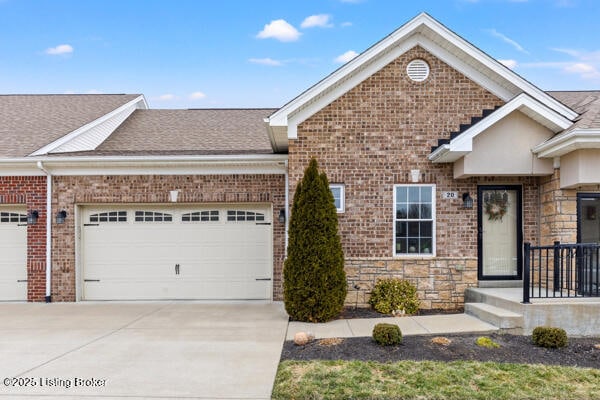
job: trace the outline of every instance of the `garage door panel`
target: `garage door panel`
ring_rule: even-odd
[[[272,274],[271,225],[265,220],[271,207],[242,205],[238,206],[212,206],[204,210],[198,208],[137,206],[133,207],[114,206],[120,221],[116,221],[112,210],[113,221],[107,221],[107,217],[93,226],[84,226],[83,249],[83,295],[85,299],[95,300],[108,299],[269,299],[271,294],[271,281],[255,279],[270,279]],[[111,210],[83,210],[83,224],[88,223],[92,215],[107,215]],[[228,220],[229,210],[234,210],[233,221]],[[256,225],[256,219],[260,220],[261,225]],[[169,215],[169,220],[165,222],[165,215]],[[99,220],[103,217],[93,217]]]
[[[27,300],[27,233],[26,218],[27,216],[25,207],[15,206],[2,206],[0,209],[0,301],[23,301]]]

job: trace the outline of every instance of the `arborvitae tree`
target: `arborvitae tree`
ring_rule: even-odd
[[[289,230],[288,255],[284,265],[284,302],[287,313],[295,320],[309,322],[321,322],[331,320],[342,311],[347,292],[347,286],[344,268],[344,258],[338,228],[337,214],[332,193],[325,173],[319,174],[317,161],[313,158],[305,171],[302,181],[298,183],[293,201]]]

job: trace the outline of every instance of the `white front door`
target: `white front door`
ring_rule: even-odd
[[[272,234],[270,205],[224,205],[180,206],[125,206],[85,207],[83,213],[83,236],[82,240],[83,262],[83,298],[87,300],[221,299],[267,299],[271,298],[272,276]]]
[[[27,215],[25,207],[15,206],[0,206],[0,301],[27,301]]]
[[[509,279],[520,279],[521,275],[521,187],[512,185],[500,185],[498,186],[484,186],[479,188],[478,197],[479,219],[479,279],[494,279],[498,280]]]

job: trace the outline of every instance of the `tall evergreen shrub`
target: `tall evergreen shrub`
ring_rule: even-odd
[[[309,322],[321,322],[331,320],[342,311],[347,291],[346,276],[344,270],[344,258],[338,228],[337,214],[332,193],[325,173],[319,173],[317,160],[313,158],[304,173],[303,179],[297,185],[293,201],[289,230],[288,255],[284,265],[284,302],[287,313],[295,320]]]

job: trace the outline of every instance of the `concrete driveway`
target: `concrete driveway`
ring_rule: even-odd
[[[287,316],[280,303],[271,304],[244,302],[234,303],[164,302],[122,303],[102,303],[0,304],[0,398],[96,398],[129,398],[269,399],[287,327]]]

